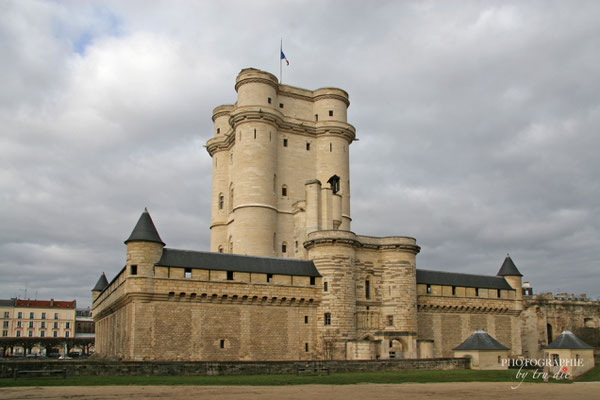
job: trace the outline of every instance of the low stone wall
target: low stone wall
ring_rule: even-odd
[[[438,370],[469,369],[469,363],[467,358],[440,358],[436,359],[367,360],[363,361],[295,361],[247,362],[112,362],[85,360],[80,361],[72,360],[4,360],[0,362],[0,378],[13,377],[13,370],[47,370],[66,369],[68,376],[133,376],[197,375],[201,376],[228,375],[290,374],[295,374],[298,368],[312,369],[317,368],[328,368],[330,373],[384,371],[423,370]]]

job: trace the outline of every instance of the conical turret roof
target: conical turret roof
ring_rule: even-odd
[[[593,349],[593,347],[589,345],[584,342],[570,331],[565,330],[553,341],[549,345],[544,348],[547,349]]]
[[[139,241],[154,242],[162,244],[164,247],[165,243],[161,239],[147,209],[145,209],[128,239],[125,242],[125,244],[132,241]]]
[[[523,276],[519,271],[510,257],[510,255],[507,255],[498,273],[497,272],[497,276]]]
[[[102,291],[108,286],[108,282],[106,277],[104,273],[102,273],[96,284],[92,290],[93,291]]]
[[[477,330],[468,338],[461,344],[453,349],[454,350],[462,351],[463,350],[508,350],[509,348],[503,345],[496,340],[483,330]]]

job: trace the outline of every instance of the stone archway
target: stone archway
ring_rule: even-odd
[[[402,339],[398,338],[390,338],[389,342],[389,346],[388,355],[389,359],[400,359],[404,358],[404,353],[407,349],[406,343],[404,343]]]

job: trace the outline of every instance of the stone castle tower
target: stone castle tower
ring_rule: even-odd
[[[313,261],[323,278],[323,298],[319,315],[324,341],[330,340],[332,355],[354,358],[388,358],[391,348],[406,357],[416,357],[416,335],[417,329],[415,256],[420,251],[413,238],[403,237],[378,238],[359,236],[350,231],[350,197],[349,146],[355,138],[355,128],[347,122],[348,94],[341,89],[325,88],[312,91],[280,84],[272,74],[249,68],[241,71],[236,80],[237,102],[233,105],[221,105],[213,111],[214,135],[207,143],[207,149],[213,160],[211,251],[270,257],[306,258]]]
[[[239,96],[235,104],[218,106],[213,113],[214,137],[208,141],[207,148],[213,159],[211,237],[211,251],[253,255],[257,256],[307,258],[303,244],[308,233],[321,230],[350,230],[349,146],[355,138],[355,128],[347,122],[348,93],[340,89],[325,88],[312,91],[279,84],[277,78],[269,73],[249,68],[241,71],[237,78],[235,88]]]

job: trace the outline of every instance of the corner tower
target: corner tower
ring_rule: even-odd
[[[309,232],[320,230],[350,230],[349,146],[355,138],[355,130],[347,121],[348,94],[341,89],[325,88],[313,91],[280,84],[275,76],[266,72],[249,68],[241,71],[236,80],[237,100],[235,104],[219,106],[213,111],[214,135],[205,146],[213,159],[211,228],[211,251],[264,256],[307,258],[303,245]]]

